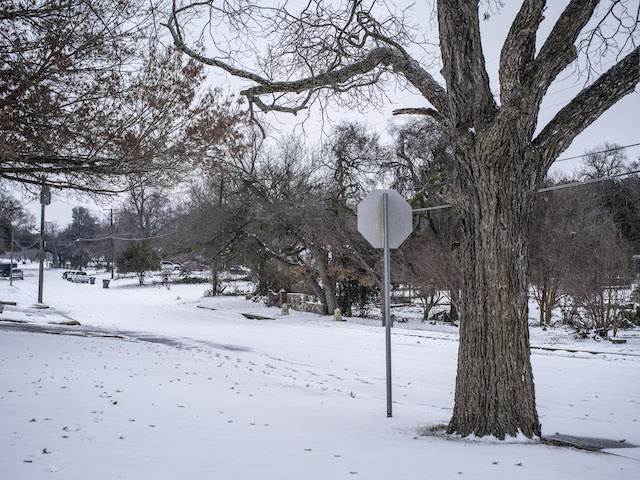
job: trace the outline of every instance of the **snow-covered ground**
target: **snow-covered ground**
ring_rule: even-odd
[[[25,279],[12,286],[0,279],[0,300],[18,302],[0,314],[0,479],[62,478],[67,479],[340,479],[508,478],[581,479],[638,479],[640,448],[610,449],[602,453],[544,445],[537,441],[448,438],[424,434],[432,427],[445,424],[452,413],[458,333],[454,327],[411,322],[393,327],[393,370],[394,418],[386,418],[384,347],[384,332],[376,320],[349,319],[345,323],[332,322],[330,317],[295,312],[285,317],[276,309],[238,297],[202,298],[209,285],[136,286],[135,279],[117,280],[104,290],[100,273],[95,285],[73,284],[61,279],[59,270],[46,270],[44,301],[48,309],[34,308],[37,295],[37,265],[24,265]],[[573,339],[564,330],[531,328],[533,346],[561,350],[532,349],[538,408],[544,435],[560,434],[606,438],[640,445],[640,337],[629,331],[624,345]],[[244,318],[243,313],[270,317],[262,320]],[[81,323],[72,327],[58,324],[75,320]]]

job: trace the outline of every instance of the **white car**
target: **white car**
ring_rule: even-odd
[[[79,271],[77,271],[67,276],[69,277],[72,282],[77,283],[89,283],[90,279],[89,275],[85,272]]]
[[[181,269],[181,265],[170,261],[162,261],[161,264],[161,270],[164,271],[180,271]]]

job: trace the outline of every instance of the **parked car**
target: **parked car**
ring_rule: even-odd
[[[77,271],[70,275],[70,280],[75,283],[89,283],[90,278],[88,274],[85,272],[81,271]]]
[[[20,269],[13,269],[12,274],[13,281],[14,280],[24,280],[24,274],[22,270]]]
[[[181,265],[170,261],[162,261],[161,264],[161,270],[164,271],[177,271],[181,270]]]
[[[68,280],[68,281],[72,281],[73,280],[73,276],[78,272],[74,271],[65,271],[62,276],[62,278]]]

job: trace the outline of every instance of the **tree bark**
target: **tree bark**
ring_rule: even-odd
[[[460,307],[460,338],[454,412],[448,427],[450,433],[483,435],[493,435],[502,439],[506,434],[514,436],[521,432],[527,436],[540,435],[540,426],[536,409],[528,330],[527,248],[526,236],[528,217],[534,200],[528,183],[534,173],[514,168],[509,162],[499,161],[500,152],[485,150],[480,157],[473,152],[465,154],[464,162],[471,167],[461,171],[461,190],[465,207],[462,211],[464,236],[462,256],[463,286]]]

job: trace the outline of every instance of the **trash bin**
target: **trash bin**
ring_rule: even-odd
[[[95,284],[95,277],[91,276],[89,279],[91,285]]]
[[[109,288],[109,284],[110,280],[106,279],[103,279],[103,288]]]

